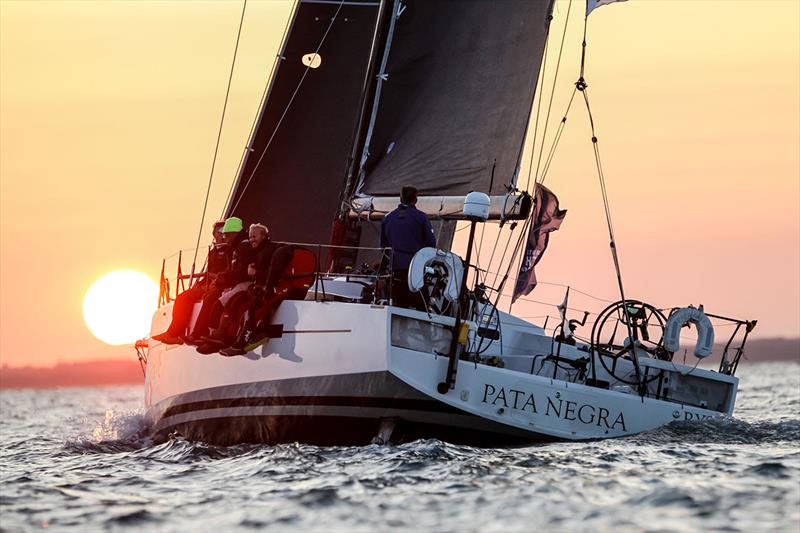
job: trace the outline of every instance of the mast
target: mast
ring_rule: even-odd
[[[387,32],[387,27],[392,19],[393,9],[387,9],[388,5],[393,3],[393,0],[380,0],[380,4],[375,31],[370,52],[369,66],[366,73],[363,86],[361,107],[358,120],[353,137],[352,148],[345,173],[345,180],[340,199],[342,205],[337,215],[337,219],[342,217],[346,213],[347,209],[345,200],[350,198],[354,186],[354,179],[357,175],[355,169],[360,168],[358,155],[364,145],[367,132],[365,125],[368,116],[367,112],[369,106],[369,102],[374,99],[376,87],[379,81],[377,77],[377,70],[379,66],[378,58],[385,55],[383,51],[386,43],[383,39]]]

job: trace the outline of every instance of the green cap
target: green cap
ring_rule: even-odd
[[[231,233],[238,232],[242,231],[243,227],[243,223],[241,219],[237,217],[231,217],[226,219],[222,230],[223,233]]]

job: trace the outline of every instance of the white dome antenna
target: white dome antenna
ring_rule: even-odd
[[[473,221],[485,221],[489,218],[490,200],[488,195],[482,192],[473,191],[466,195],[464,203],[463,214],[466,219]]]

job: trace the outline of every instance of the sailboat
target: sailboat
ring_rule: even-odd
[[[145,407],[159,439],[172,435],[219,444],[300,442],[327,445],[361,444],[433,438],[485,446],[553,439],[577,440],[627,436],[677,421],[702,420],[733,414],[738,382],[735,373],[754,322],[729,319],[692,307],[667,310],[625,297],[619,280],[621,298],[596,316],[588,339],[575,334],[587,322],[567,319],[567,296],[555,331],[500,310],[498,302],[512,266],[521,263],[518,293],[532,289],[533,269],[562,213],[553,194],[537,182],[531,191],[520,190],[520,169],[553,10],[553,0],[464,1],[432,0],[299,0],[295,4],[273,72],[224,213],[267,225],[278,240],[297,244],[315,253],[316,269],[303,299],[284,300],[273,314],[271,338],[242,356],[200,355],[193,346],[163,344],[149,337],[136,344],[145,370]],[[409,184],[419,188],[418,206],[432,221],[438,245],[416,253],[408,273],[408,286],[423,295],[424,309],[403,308],[391,300],[392,273],[379,265],[389,252],[379,246],[380,220],[398,204],[400,187]],[[529,233],[505,249],[506,274],[494,286],[471,259],[476,229],[489,225],[519,225]],[[692,323],[698,332],[694,354],[700,359],[709,356],[715,339],[711,318],[731,320],[736,326],[716,370],[678,362],[681,329]],[[167,330],[171,315],[170,284],[162,269],[161,305],[154,315],[151,335]],[[462,227],[470,230],[465,258],[453,251],[454,233]],[[197,277],[179,269],[174,288]]]

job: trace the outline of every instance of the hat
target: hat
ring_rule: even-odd
[[[231,217],[226,219],[222,230],[223,233],[233,233],[242,231],[243,227],[243,223],[241,219],[237,217]]]

